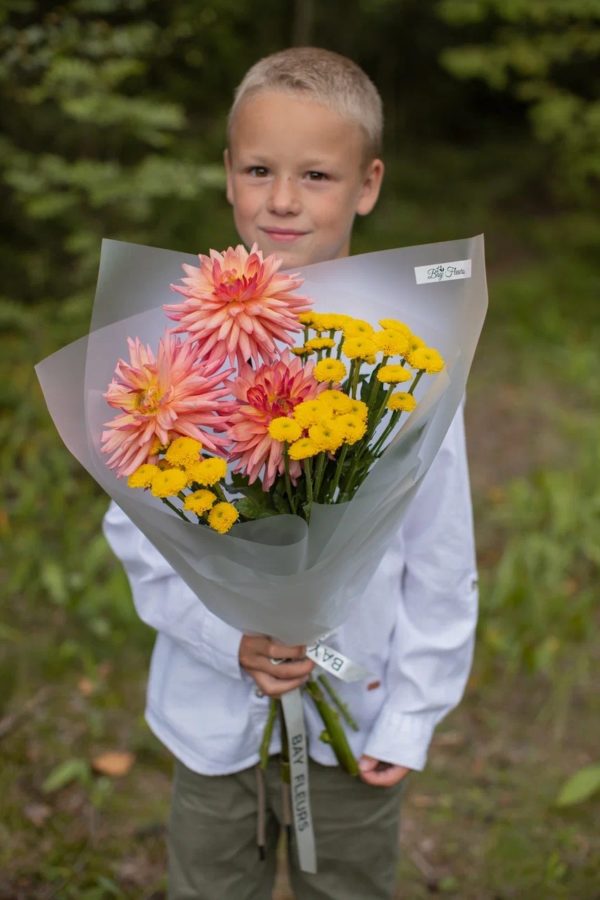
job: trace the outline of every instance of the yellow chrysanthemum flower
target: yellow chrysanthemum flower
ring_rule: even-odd
[[[312,324],[315,314],[312,312],[306,311],[308,312],[303,312],[298,314],[298,320],[302,325],[309,326]]]
[[[318,333],[320,333],[326,330],[323,325],[322,320],[322,314],[312,313],[312,319],[310,325],[311,328]]]
[[[340,447],[344,440],[344,433],[342,428],[338,424],[337,419],[329,423],[324,422],[319,424],[312,425],[309,429],[309,436],[320,451],[334,452]]]
[[[269,424],[268,429],[269,435],[276,441],[291,443],[297,440],[302,435],[302,428],[296,420],[288,417],[283,416],[274,418]]]
[[[322,404],[326,404],[334,415],[340,415],[352,411],[352,404],[354,401],[343,392],[339,390],[331,389],[322,392],[319,396],[319,400]]]
[[[369,337],[357,336],[353,336],[345,339],[342,345],[342,351],[349,359],[353,359],[357,358],[366,359],[375,355],[377,351],[377,347],[374,341]]]
[[[176,495],[186,487],[188,482],[188,477],[186,472],[178,468],[170,468],[156,473],[152,480],[151,489],[152,494],[157,497],[162,498]]]
[[[314,441],[310,438],[304,437],[290,445],[288,452],[290,459],[298,461],[315,456],[319,453],[319,449]]]
[[[320,382],[340,382],[346,375],[346,367],[341,360],[327,358],[317,362],[313,370],[313,374],[316,380]]]
[[[210,511],[208,515],[208,524],[214,530],[222,534],[228,532],[239,517],[239,513],[233,504],[223,501],[215,504]]]
[[[413,352],[418,349],[426,347],[425,341],[423,341],[418,335],[411,334],[409,337],[409,341],[407,350],[407,354]]]
[[[379,350],[383,352],[386,356],[403,355],[408,349],[409,340],[407,336],[401,332],[390,329],[386,329],[374,333],[373,338]]]
[[[336,331],[341,330],[344,328],[350,317],[343,314],[329,313],[324,313],[319,316],[320,324],[323,330],[330,331]]]
[[[380,320],[379,321],[379,325],[384,329],[402,333],[409,339],[412,335],[411,329],[404,323],[398,320],[389,318],[385,318]]]
[[[367,321],[356,318],[349,318],[343,326],[344,336],[347,337],[372,337],[374,330],[373,326]]]
[[[184,503],[184,509],[192,512],[199,516],[204,515],[214,504],[217,498],[213,492],[206,489],[200,489],[186,496]]]
[[[186,436],[182,436],[175,439],[169,446],[165,454],[165,457],[169,463],[175,466],[189,466],[198,461],[202,445],[200,441]]]
[[[187,475],[189,483],[196,483],[207,486],[213,485],[225,477],[227,470],[227,465],[224,459],[217,457],[210,457],[202,460],[187,468]]]
[[[309,351],[316,351],[324,349],[329,349],[335,347],[335,340],[331,338],[312,338],[307,341],[304,346]]]
[[[352,414],[357,415],[366,421],[368,417],[369,408],[367,404],[361,400],[349,398],[349,406],[347,412]]]
[[[442,356],[436,349],[427,347],[422,347],[408,353],[407,358],[409,363],[413,368],[424,371],[429,374],[435,374],[439,372],[443,369],[445,364]]]
[[[303,429],[308,427],[321,421],[326,413],[324,406],[317,400],[309,400],[299,403],[294,409],[292,415],[293,417]]]
[[[150,488],[154,478],[160,471],[157,465],[149,464],[142,464],[137,470],[128,477],[127,483],[130,488]]]
[[[348,413],[337,418],[336,422],[342,429],[345,442],[351,445],[355,443],[363,437],[366,431],[367,425],[366,420],[358,415]]]
[[[412,373],[404,367],[400,365],[387,365],[381,367],[377,372],[377,379],[382,383],[391,384],[405,382],[412,378]]]
[[[386,405],[389,410],[394,411],[401,411],[410,412],[417,406],[416,401],[413,395],[407,392],[396,392],[389,397]]]
[[[291,351],[294,355],[299,356],[304,356],[308,355],[309,352],[304,345],[301,347],[297,347],[291,348]]]

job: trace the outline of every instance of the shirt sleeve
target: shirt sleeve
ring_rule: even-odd
[[[439,451],[414,498],[399,535],[404,547],[405,562],[401,580],[401,594],[386,673],[386,698],[363,751],[376,759],[419,770],[424,768],[428,749],[435,726],[461,699],[472,662],[478,598],[472,511],[462,411],[461,406]]]
[[[194,658],[233,678],[242,679],[242,671],[239,664],[239,649],[242,633],[224,622],[211,612],[174,571],[152,544],[115,503],[111,502],[103,522],[103,530],[109,544],[122,563],[128,576],[136,609],[141,619],[150,626],[181,644]]]

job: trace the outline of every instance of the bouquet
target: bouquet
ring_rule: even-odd
[[[104,242],[90,334],[37,366],[49,409],[68,447],[212,611],[241,631],[270,634],[283,642],[312,644],[313,657],[327,670],[327,654],[319,642],[341,623],[361,597],[432,460],[459,405],[485,312],[486,296],[482,238],[475,238],[320,263],[293,275],[279,273],[277,261],[240,248],[184,260],[185,277],[180,285],[181,254],[109,241]],[[337,713],[352,726],[351,714],[339,702],[329,681],[320,679],[306,685],[324,719],[326,734],[343,765],[354,767]],[[307,782],[305,741],[299,697],[283,696],[292,777]],[[302,867],[315,868],[305,808],[294,811]],[[366,673],[339,654],[331,671],[352,678]],[[184,301],[162,307],[166,287],[172,282]],[[261,753],[266,754],[275,713],[271,711]],[[314,303],[295,293],[302,280]],[[165,332],[165,312],[177,324]],[[115,360],[129,342],[129,359]]]

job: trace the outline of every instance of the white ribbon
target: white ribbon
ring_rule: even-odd
[[[281,696],[287,734],[290,769],[290,785],[294,826],[300,870],[315,874],[317,870],[315,841],[310,805],[308,757],[308,749],[301,692],[298,688]],[[369,671],[353,662],[343,654],[320,641],[307,648],[306,656],[330,674],[346,682],[353,682],[361,680],[371,675]],[[271,658],[272,665],[278,665],[287,660]]]
[[[314,644],[307,648],[306,656],[330,674],[345,682],[355,682],[363,679],[367,677],[372,677],[370,672],[363,667],[356,664],[343,654],[337,650],[333,649],[319,640]]]
[[[290,785],[294,826],[300,870],[314,874],[317,872],[315,842],[310,805],[308,761],[308,751],[301,694],[299,689],[295,689],[281,696],[287,733],[290,770]]]

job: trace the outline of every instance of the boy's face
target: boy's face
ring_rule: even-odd
[[[241,103],[232,124],[229,150],[225,151],[228,201],[232,204],[236,228],[243,242],[249,246],[256,242],[265,255],[274,253],[281,257],[285,268],[293,268],[348,255],[354,216],[369,214],[377,199],[383,173],[383,162],[374,159],[365,166],[363,159],[365,137],[360,127],[319,103],[302,95],[272,90],[264,90],[249,96]]]

